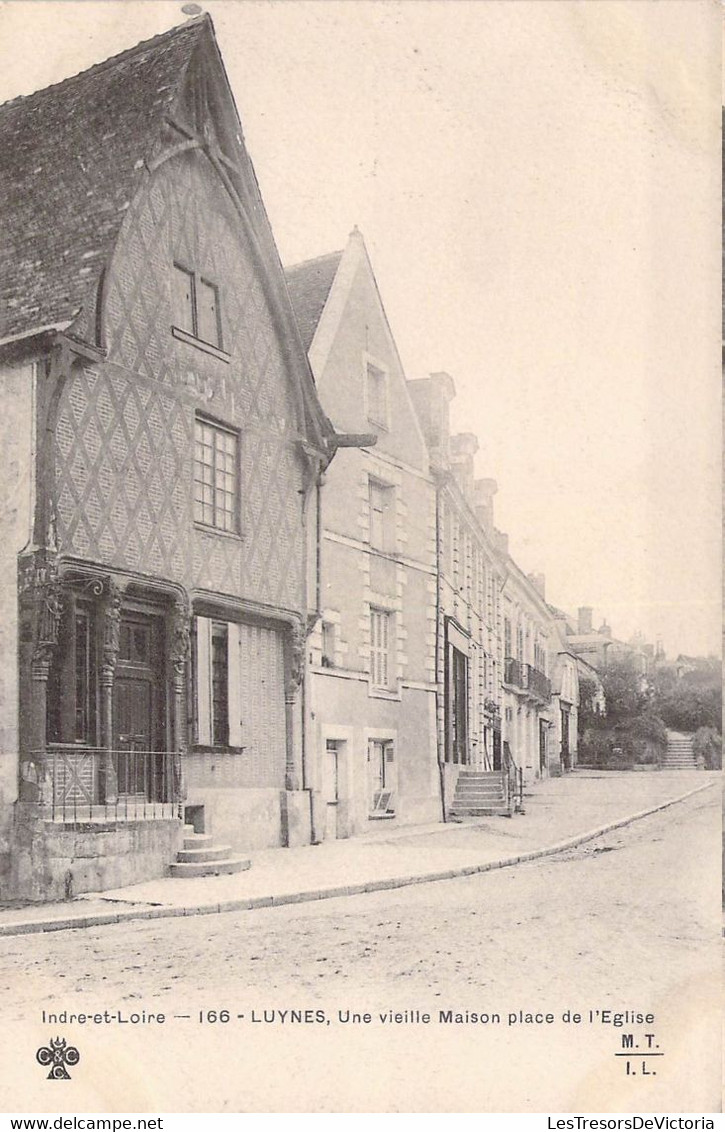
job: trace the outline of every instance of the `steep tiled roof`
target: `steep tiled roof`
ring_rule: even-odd
[[[339,265],[342,251],[321,256],[290,267],[285,270],[288,288],[300,334],[305,350],[309,350]]]
[[[152,153],[164,115],[175,99],[193,51],[208,19],[204,16],[158,36],[51,87],[0,105],[0,340],[71,320],[95,290],[148,156]]]

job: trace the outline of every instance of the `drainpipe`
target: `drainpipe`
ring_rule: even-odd
[[[314,625],[320,618],[322,613],[321,606],[321,572],[322,552],[321,548],[322,490],[325,480],[324,473],[320,472],[316,478],[315,489],[315,604],[312,616]],[[307,679],[304,678],[301,690],[303,719],[305,723],[303,731],[302,768],[302,788],[310,790],[310,816],[311,824],[313,819],[312,808],[312,792],[309,781],[307,730]],[[307,657],[305,654],[304,663],[305,677],[307,674]]]
[[[435,703],[436,745],[440,790],[441,815],[443,823],[447,822],[445,796],[444,736],[442,737],[440,728],[441,690],[439,675],[441,668],[441,622],[442,600],[442,572],[440,502],[440,482],[436,480],[435,488],[436,494],[435,505],[436,555],[436,617],[435,640]]]

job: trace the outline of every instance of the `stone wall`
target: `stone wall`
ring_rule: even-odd
[[[32,804],[18,803],[15,812],[14,849],[9,887],[3,896],[31,901],[54,901],[68,899],[81,893],[119,888],[165,875],[181,845],[183,834],[180,819],[119,822],[78,823],[72,826],[43,821]]]

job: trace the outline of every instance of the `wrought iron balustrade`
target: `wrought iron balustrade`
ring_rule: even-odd
[[[542,672],[532,665],[521,662],[515,658],[507,657],[504,663],[504,683],[523,692],[527,692],[535,698],[547,703],[551,697],[551,683],[549,678]]]
[[[526,665],[526,688],[535,696],[545,702],[548,702],[551,698],[551,681],[543,672],[531,665]]]
[[[40,809],[49,820],[68,823],[106,821],[127,821],[179,817],[182,797],[181,758],[178,752],[95,748],[50,743],[45,750],[33,756],[35,788]]]

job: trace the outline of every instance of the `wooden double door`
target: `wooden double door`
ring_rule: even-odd
[[[163,645],[163,618],[154,615],[128,612],[123,614],[120,627],[120,644],[115,673],[112,716],[114,763],[118,797],[143,797],[150,800],[164,800],[164,770],[162,752],[165,746],[165,720],[166,714]]]

